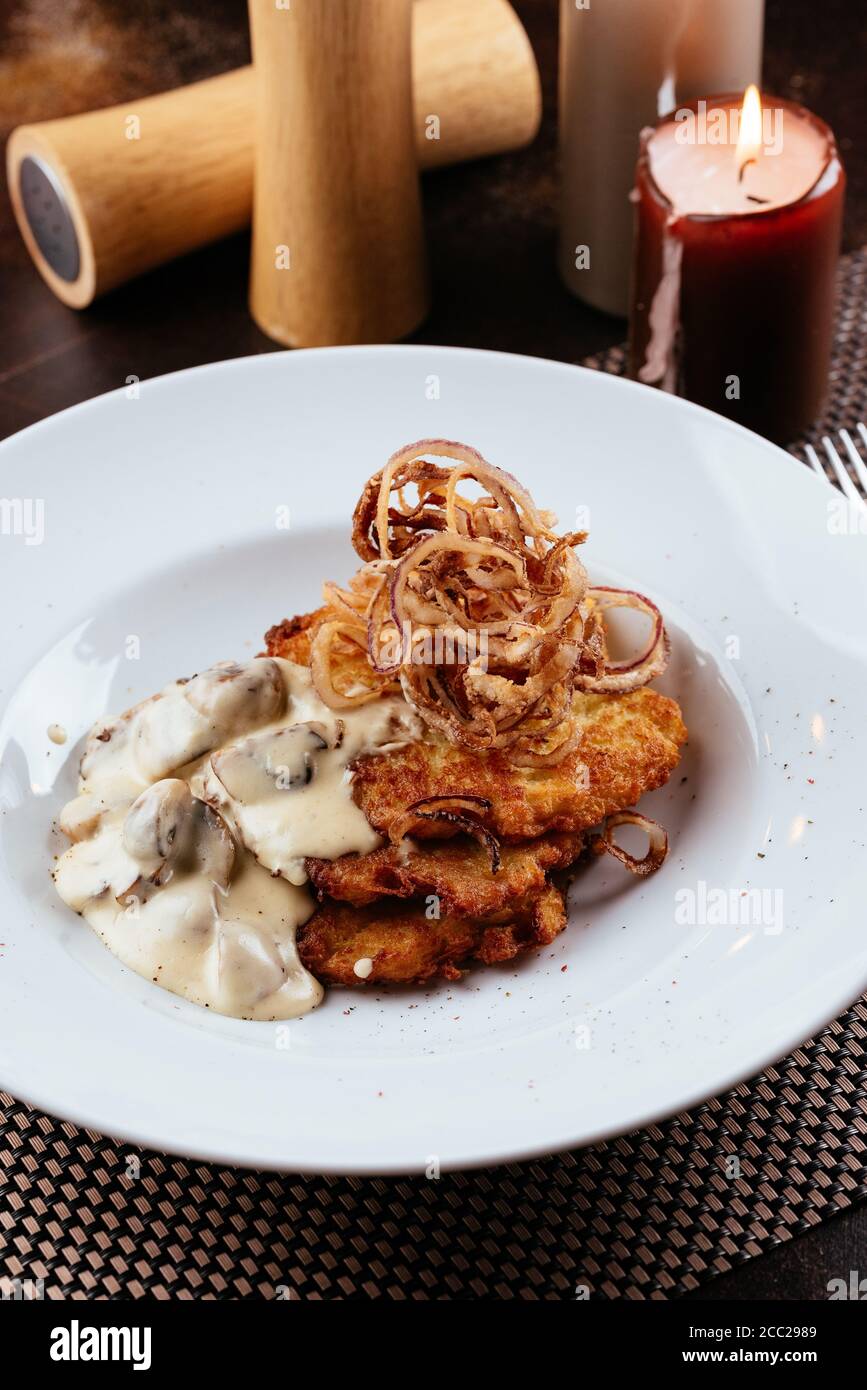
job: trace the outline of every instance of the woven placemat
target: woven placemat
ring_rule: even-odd
[[[53,1120],[0,1092],[0,1277],[42,1280],[45,1298],[250,1298],[664,1298],[693,1290],[700,1282],[808,1229],[867,1195],[867,1004],[862,1000],[813,1040],[759,1078],[666,1123],[583,1151],[478,1173],[444,1175],[437,1180],[297,1178],[241,1171],[162,1157]],[[867,418],[867,252],[843,261],[831,404],[812,437]],[[623,351],[615,348],[589,365],[622,372]]]

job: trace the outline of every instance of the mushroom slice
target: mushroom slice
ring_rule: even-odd
[[[335,746],[335,736],[322,723],[312,722],[293,725],[277,731],[255,735],[233,746],[219,751],[212,756],[211,763],[214,772],[230,798],[244,807],[268,798],[276,792],[301,789],[312,781],[316,771],[316,755]]]
[[[185,780],[166,777],[144,791],[133,803],[124,820],[122,835],[124,849],[142,868],[149,877],[183,850],[193,825],[193,796]]]
[[[130,894],[147,899],[152,890],[165,886],[176,873],[200,872],[224,892],[228,887],[235,862],[235,844],[227,825],[220,813],[193,796],[188,785],[180,779],[164,779],[142,793],[130,809],[123,824],[122,837],[124,851],[141,867],[141,874],[116,897],[123,903]]]
[[[286,692],[279,666],[272,658],[258,658],[246,664],[228,663],[217,665],[193,677],[184,687],[184,697],[197,713],[205,717],[225,735],[249,729],[278,718],[284,706]]]
[[[211,966],[215,976],[214,992],[225,1010],[243,1017],[251,1012],[259,1001],[277,993],[286,981],[288,972],[277,945],[269,932],[248,922],[220,919]]]
[[[109,808],[106,802],[87,793],[81,793],[63,807],[58,823],[61,830],[74,842],[82,841],[91,837],[96,831],[103,816]]]
[[[217,888],[224,892],[228,890],[235,862],[236,850],[233,838],[225,821],[218,811],[203,802],[195,800],[196,816],[195,855],[199,871],[212,881]]]
[[[100,721],[92,730],[87,739],[80,763],[80,775],[82,787],[103,789],[112,784],[123,783],[139,723],[163,698],[163,694],[157,694],[140,702],[118,716]]]

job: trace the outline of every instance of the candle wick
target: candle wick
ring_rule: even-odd
[[[738,184],[742,183],[744,176],[744,174],[748,166],[756,163],[755,157],[750,157],[744,161],[740,167],[738,177]]]

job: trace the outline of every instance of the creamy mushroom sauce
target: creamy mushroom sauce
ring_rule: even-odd
[[[402,697],[386,697],[336,714],[315,695],[308,669],[280,659],[257,658],[243,665],[224,663],[173,685],[118,717],[98,724],[88,738],[80,768],[79,795],[63,809],[59,825],[74,842],[58,861],[53,875],[60,898],[86,918],[106,945],[130,968],[184,998],[231,1016],[263,1020],[297,1017],[319,1003],[323,989],[299,962],[294,932],[314,911],[304,868],[304,857],[334,858],[348,852],[369,852],[383,843],[351,798],[351,764],[356,757],[422,737],[422,724]]]

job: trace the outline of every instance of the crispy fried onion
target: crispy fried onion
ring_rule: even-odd
[[[555,517],[540,509],[516,479],[465,445],[433,438],[403,448],[368,482],[355,509],[351,539],[364,563],[346,589],[325,585],[325,598],[333,618],[314,631],[311,662],[313,679],[321,698],[334,708],[347,708],[400,689],[428,725],[470,751],[500,750],[517,766],[543,767],[563,760],[581,737],[572,710],[572,690],[625,692],[640,687],[665,667],[668,644],[658,609],[638,593],[590,586],[574,549],[586,539],[586,532],[554,533]],[[608,663],[602,614],[616,606],[636,607],[651,617],[651,633],[645,650],[629,662]]]
[[[470,794],[422,798],[409,806],[394,820],[389,828],[389,839],[396,846],[422,822],[439,821],[476,839],[489,854],[491,873],[497,874],[501,864],[500,846],[497,837],[479,821],[479,814],[490,810],[492,803],[488,799]]]
[[[607,853],[618,859],[633,873],[640,876],[646,876],[654,872],[663,864],[668,852],[668,836],[664,828],[654,821],[637,812],[626,810],[609,815],[604,822],[600,831],[591,842],[592,850],[598,854]],[[637,826],[648,835],[648,849],[643,858],[638,859],[616,843],[613,838],[613,831],[626,824]]]
[[[651,620],[650,633],[642,652],[623,661],[606,660],[600,672],[579,672],[575,677],[574,688],[593,693],[624,693],[642,686],[663,672],[668,664],[670,645],[661,614],[651,601],[637,592],[600,586],[588,589],[588,599],[592,607],[589,626],[594,628],[587,639],[592,643],[596,640],[595,650],[604,650],[603,612],[615,608],[629,608],[646,614]]]

